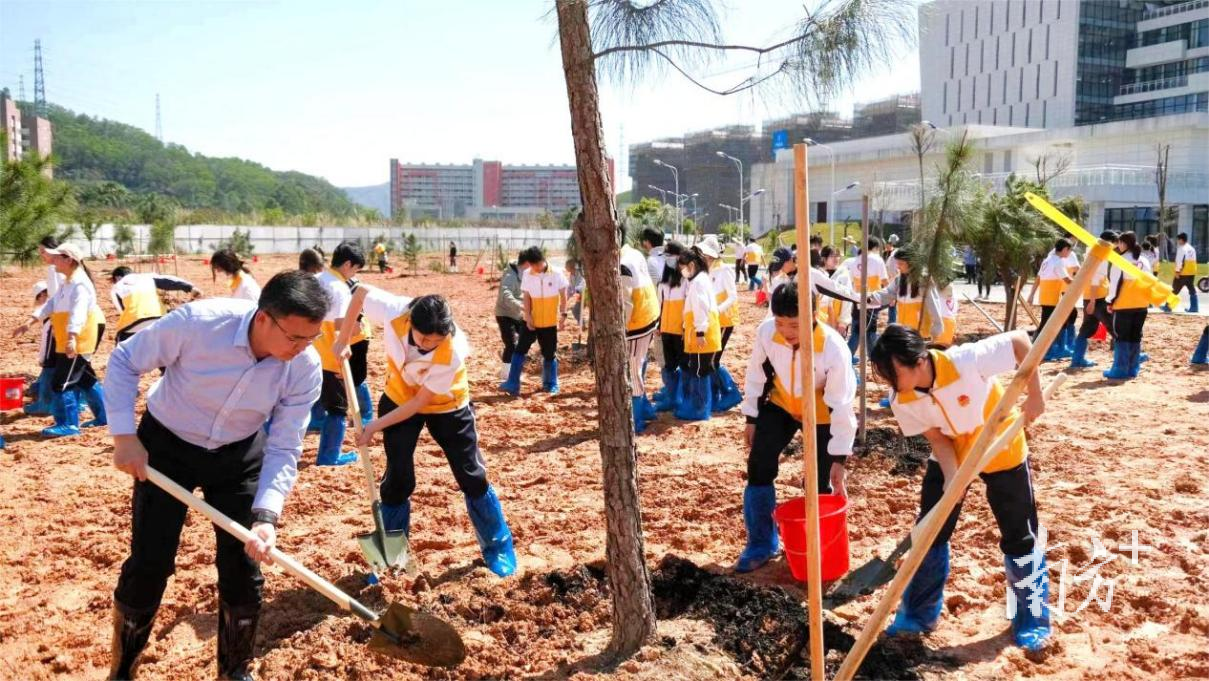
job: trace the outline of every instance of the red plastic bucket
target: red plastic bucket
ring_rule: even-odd
[[[25,382],[24,378],[18,377],[0,377],[0,410],[11,410],[21,408],[23,405]]]
[[[832,494],[819,494],[819,521],[821,552],[821,577],[824,582],[837,580],[849,571],[849,547],[846,514],[848,503],[847,498]],[[773,515],[778,525],[787,560],[793,577],[800,581],[807,581],[805,513],[805,498],[798,497],[778,505]]]
[[[1099,323],[1096,331],[1093,335],[1091,339],[1099,341],[1103,341],[1107,339],[1107,332],[1106,328],[1103,323]]]

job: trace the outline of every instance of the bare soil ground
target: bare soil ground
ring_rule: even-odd
[[[564,333],[562,393],[533,394],[540,381],[531,361],[522,400],[497,391],[498,338],[493,317],[494,286],[476,274],[366,275],[365,281],[408,295],[445,293],[475,348],[471,376],[485,457],[514,533],[521,569],[514,578],[499,580],[483,568],[461,496],[435,443],[421,438],[411,539],[421,567],[418,580],[395,577],[369,588],[355,536],[370,527],[358,467],[314,468],[316,436],[308,435],[297,485],[285,508],[279,546],[372,606],[400,600],[448,619],[462,632],[469,650],[468,660],[454,671],[430,670],[375,656],[365,646],[369,630],[276,568],[269,568],[255,671],[262,679],[586,677],[608,639],[609,603],[603,578],[604,532],[593,379],[587,363],[571,356]],[[940,628],[920,641],[881,643],[861,671],[867,678],[1074,679],[1209,678],[1209,374],[1187,366],[1201,327],[1187,316],[1151,315],[1144,344],[1152,357],[1138,380],[1114,384],[1099,376],[1109,358],[1105,343],[1094,343],[1091,355],[1102,367],[1075,373],[1029,436],[1040,516],[1049,533],[1056,646],[1044,660],[1030,661],[1011,644],[998,533],[979,481],[971,488],[954,541],[953,564]],[[734,410],[705,423],[681,423],[664,414],[639,440],[644,530],[660,618],[659,639],[605,675],[644,678],[794,678],[808,675],[802,585],[793,581],[783,558],[751,576],[735,579],[728,570],[742,546],[741,496],[745,474],[741,416]],[[129,541],[130,479],[113,468],[107,431],[96,428],[75,439],[42,441],[38,433],[50,420],[8,412],[1,427],[8,441],[0,465],[0,675],[9,678],[102,678],[107,670],[111,593]],[[883,389],[870,387],[869,448],[852,459],[848,518],[853,567],[889,552],[913,522],[927,445],[902,439],[887,411],[875,408]],[[141,671],[145,678],[209,678],[215,674],[216,593],[212,528],[194,513],[186,526],[177,562]],[[29,287],[41,272],[30,269],[0,274],[0,327],[6,338],[0,374],[33,373],[36,338],[6,339],[30,307]],[[829,664],[833,669],[876,604],[877,593],[825,614]],[[743,311],[725,363],[741,381],[755,324],[764,314],[743,291]],[[800,494],[801,453],[786,456],[778,483],[780,500]],[[180,260],[180,271],[213,295],[221,291],[199,259]],[[959,317],[959,340],[992,332],[985,320],[967,305]],[[370,375],[376,398],[384,379],[380,347],[373,348]],[[254,266],[262,281],[293,259],[274,256]],[[107,284],[97,271],[99,293],[112,323]],[[113,331],[93,362],[103,373]],[[1133,564],[1129,548],[1134,531],[1145,549]],[[1058,612],[1059,578],[1066,561],[1065,601]],[[380,474],[384,463],[379,445],[372,451]],[[1046,377],[1064,368],[1046,363]]]

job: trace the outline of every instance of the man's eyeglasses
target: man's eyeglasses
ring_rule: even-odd
[[[310,344],[322,336],[322,332],[311,336],[299,336],[291,334],[283,327],[274,316],[266,312],[265,314],[270,318],[277,327],[285,336],[288,341],[295,344]]]

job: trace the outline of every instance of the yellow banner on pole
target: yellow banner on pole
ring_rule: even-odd
[[[1139,287],[1147,292],[1150,303],[1157,306],[1165,302],[1173,307],[1180,303],[1179,297],[1175,295],[1171,287],[1157,279],[1153,274],[1142,270],[1114,250],[1108,253],[1108,262],[1135,278]],[[1067,216],[1045,199],[1031,192],[1026,192],[1025,197],[1031,205],[1056,224],[1088,247],[1094,246],[1098,239]]]

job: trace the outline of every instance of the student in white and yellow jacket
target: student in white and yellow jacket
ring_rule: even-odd
[[[226,297],[249,300],[257,302],[260,296],[261,288],[242,259],[230,247],[215,252],[210,259],[210,265],[214,278],[221,271],[228,279],[230,295]]]
[[[1102,322],[1110,336],[1112,332],[1112,320],[1106,300],[1109,285],[1108,276],[1109,261],[1103,260],[1099,264],[1095,273],[1083,292],[1084,313],[1072,347],[1071,368],[1087,368],[1095,366],[1096,362],[1087,359],[1086,354],[1090,338],[1094,335]],[[1114,230],[1105,230],[1099,235],[1100,239],[1113,244],[1117,243],[1118,235]]]
[[[344,241],[333,250],[330,267],[315,275],[329,299],[328,311],[321,325],[322,335],[313,343],[322,363],[322,381],[320,401],[326,414],[321,428],[316,466],[337,466],[349,464],[357,460],[356,452],[341,452],[342,445],[346,431],[349,407],[343,377],[343,360],[334,351],[337,333],[348,313],[354,289],[349,282],[366,264],[365,253],[357,242]],[[353,384],[358,387],[358,402],[370,402],[367,385],[363,390],[368,373],[368,356],[369,342],[364,325],[358,324],[358,333],[350,339],[348,361]],[[358,404],[358,413],[362,412],[370,405]]]
[[[912,275],[910,264],[905,258],[895,257],[894,261],[898,274],[892,284],[878,291],[870,293],[868,303],[870,307],[895,307],[897,311],[897,323],[916,330],[926,339],[939,339],[944,333],[944,327],[942,305],[939,294],[935,288],[930,286],[926,287]]]
[[[387,376],[384,393],[379,402],[379,416],[367,424],[357,444],[368,447],[380,432],[388,464],[380,486],[383,516],[387,530],[410,533],[411,498],[416,485],[414,454],[421,431],[426,428],[443,452],[465,500],[485,564],[495,574],[502,577],[514,574],[516,563],[512,536],[495,490],[488,481],[485,461],[480,450],[467,370],[471,349],[465,333],[455,323],[449,303],[440,295],[427,295],[412,299],[362,284],[353,294],[333,351],[339,356],[346,354],[347,343],[357,331],[356,317],[361,313],[385,330],[382,342],[386,352]]]
[[[1063,237],[1056,240],[1053,249],[1043,261],[1039,269],[1036,283],[1030,292],[1029,299],[1032,303],[1036,291],[1040,290],[1040,302],[1042,309],[1039,328],[1045,325],[1056,306],[1062,294],[1066,291],[1079,267],[1079,262],[1073,251],[1071,242]],[[1045,355],[1045,361],[1066,359],[1072,356],[1075,337],[1075,321],[1077,317],[1077,305],[1065,321],[1059,334]]]
[[[1141,287],[1135,278],[1118,267],[1110,264],[1108,268],[1109,276],[1109,285],[1106,297],[1107,309],[1112,316],[1112,331],[1114,339],[1114,352],[1113,365],[1102,374],[1105,378],[1121,380],[1136,378],[1140,370],[1140,363],[1147,360],[1141,350],[1143,329],[1151,302],[1148,290]],[[1127,261],[1133,264],[1146,263],[1134,232],[1121,233],[1114,248]],[[1147,270],[1144,264],[1140,268]]]
[[[743,513],[748,542],[734,567],[737,573],[749,572],[762,566],[776,554],[779,547],[772,514],[776,504],[775,485],[781,453],[803,426],[803,393],[798,308],[798,284],[791,282],[775,289],[770,304],[774,318],[761,322],[757,329],[747,368],[742,412],[746,418],[745,441],[749,449],[747,460],[747,482],[743,496]],[[846,459],[851,453],[857,425],[853,405],[856,392],[856,379],[851,367],[851,354],[843,337],[832,328],[816,319],[809,347],[813,351],[816,437],[816,455],[819,468],[819,492],[846,495]]]
[[[1189,306],[1185,311],[1192,314],[1199,314],[1199,304],[1197,292],[1194,283],[1197,272],[1197,257],[1195,248],[1189,243],[1187,232],[1182,232],[1177,235],[1177,244],[1174,262],[1174,269],[1173,292],[1177,297],[1183,289],[1187,288],[1189,295]],[[1171,308],[1165,302],[1163,309],[1170,312]]]
[[[679,398],[679,385],[682,375],[680,366],[684,355],[684,309],[687,286],[680,273],[678,259],[685,249],[680,242],[670,241],[665,244],[662,257],[664,265],[657,288],[660,305],[660,316],[658,334],[663,353],[664,365],[661,371],[663,386],[654,397],[654,406],[657,412],[675,411]]]
[[[923,480],[919,518],[923,518],[941,498],[1005,391],[996,376],[1016,369],[1032,347],[1025,331],[1014,331],[942,350],[932,349],[915,330],[896,324],[886,328],[869,355],[875,371],[893,387],[891,408],[904,436],[924,435],[933,449]],[[1048,581],[1044,554],[1034,542],[1040,531],[1028,457],[1028,445],[1023,430],[979,472],[987,488],[987,500],[998,525],[1006,575],[1016,606],[1014,614],[1009,607],[1015,644],[1033,653],[1045,647],[1050,634],[1048,610]],[[894,621],[886,632],[891,635],[924,633],[934,629],[942,609],[944,585],[949,572],[950,540],[960,515],[959,502],[930,547],[912,546],[911,551],[926,551],[923,561],[904,593]],[[1037,371],[1029,379],[1023,415],[1030,423],[1046,409]],[[1014,407],[999,432],[1023,416]]]
[[[647,259],[641,252],[629,245],[622,245],[620,252],[620,271],[628,353],[635,433],[643,433],[648,422],[656,417],[656,410],[646,395],[644,365],[650,345],[659,324],[660,308],[656,287],[650,276]]]
[[[531,265],[522,275],[521,286],[523,301],[524,324],[511,360],[507,379],[500,385],[500,389],[509,394],[516,396],[520,394],[520,381],[527,353],[534,343],[538,343],[543,360],[542,391],[554,394],[559,391],[557,350],[558,332],[564,325],[567,314],[568,282],[562,271],[550,267],[545,255],[539,247],[533,246],[521,251],[521,259]]]
[[[684,353],[681,363],[681,375],[678,387],[680,398],[673,415],[682,420],[708,420],[712,411],[713,393],[714,355],[721,350],[721,330],[718,318],[716,295],[704,256],[694,247],[679,256],[678,263],[682,279],[687,282],[684,309]]]
[[[102,387],[90,361],[104,332],[104,317],[98,305],[93,281],[84,263],[81,249],[71,244],[63,244],[55,249],[46,249],[53,265],[64,278],[55,294],[51,297],[47,306],[54,340],[54,371],[52,380],[53,400],[51,407],[54,425],[41,431],[44,437],[76,436],[80,434],[78,393],[82,395],[93,413],[93,418],[82,427],[107,426]]]
[[[116,330],[115,341],[120,343],[129,338],[142,329],[152,324],[165,314],[159,296],[159,291],[178,291],[192,294],[193,300],[200,296],[200,292],[187,280],[165,274],[155,273],[135,273],[127,266],[119,266],[110,272],[111,290],[111,300],[119,315]]]
[[[719,350],[714,356],[714,375],[712,383],[712,411],[716,413],[724,412],[737,405],[742,401],[742,396],[735,381],[729,372],[720,361],[734,330],[738,307],[737,289],[733,280],[728,274],[721,259],[721,248],[715,236],[710,235],[701,240],[695,247],[704,257],[710,276],[717,304],[719,323],[721,333]]]

